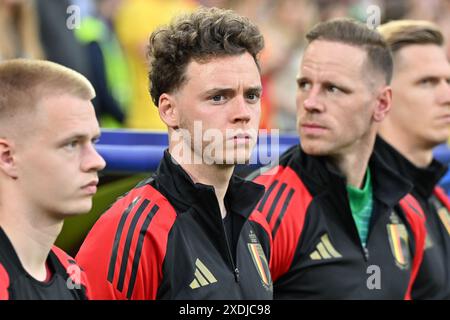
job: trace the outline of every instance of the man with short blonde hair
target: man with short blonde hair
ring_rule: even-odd
[[[392,50],[394,61],[394,68],[392,85],[393,91],[393,106],[390,113],[380,127],[379,138],[376,143],[376,149],[390,166],[413,183],[414,187],[411,193],[419,202],[426,216],[427,238],[423,261],[416,281],[412,291],[412,298],[421,299],[450,299],[450,202],[444,191],[436,186],[448,168],[433,158],[433,148],[439,144],[446,142],[450,134],[450,65],[446,57],[443,35],[436,25],[427,21],[401,20],[387,23],[379,27],[380,32]]]
[[[76,72],[51,62],[30,60],[13,60],[0,63],[0,299],[85,299],[87,285],[84,275],[69,256],[53,245],[62,228],[64,218],[90,211],[98,180],[97,172],[106,165],[93,146],[101,133],[90,100],[96,95],[88,80]]]

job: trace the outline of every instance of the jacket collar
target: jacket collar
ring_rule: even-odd
[[[378,136],[376,141],[375,148],[380,155],[383,161],[396,172],[407,180],[411,181],[414,186],[412,191],[425,199],[431,196],[435,187],[439,181],[445,174],[447,170],[447,167],[434,159],[428,167],[424,168],[420,168],[416,166],[407,159],[389,143],[379,136]]]
[[[171,203],[173,205],[182,211],[186,211],[193,206],[199,212],[210,216],[212,212],[220,215],[220,211],[213,186],[198,183],[194,183],[185,170],[175,161],[166,149],[163,158],[157,170],[155,179],[161,190]],[[224,201],[228,212],[240,215],[247,219],[250,215],[264,193],[264,187],[252,182],[233,175],[230,181],[225,197]]]
[[[314,195],[325,191],[329,191],[333,194],[342,195],[346,192],[346,178],[328,161],[327,157],[321,156],[312,156],[307,154],[302,150],[300,144],[293,150],[293,156],[289,165],[296,171]],[[404,179],[385,164],[381,159],[377,152],[373,152],[369,160],[369,166],[371,170],[372,176],[373,196],[379,201],[390,207],[394,206],[407,194],[411,191],[412,187],[411,183]]]

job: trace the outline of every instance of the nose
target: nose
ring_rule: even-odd
[[[319,112],[323,109],[321,104],[318,98],[318,91],[314,88],[313,88],[307,92],[301,92],[300,90],[299,95],[297,101],[297,105],[300,109],[303,106],[304,109],[309,112]]]
[[[244,97],[236,97],[234,104],[233,102],[232,121],[234,123],[238,122],[242,122],[246,123],[250,121],[251,117],[250,107],[246,102]]]
[[[439,105],[450,105],[450,84],[447,79],[447,81],[443,81],[443,83],[439,88],[438,97],[437,97]]]
[[[95,171],[100,171],[105,168],[106,164],[105,160],[103,158],[98,152],[93,144],[90,144],[87,148],[86,152],[83,154],[82,165],[82,170],[86,172]]]

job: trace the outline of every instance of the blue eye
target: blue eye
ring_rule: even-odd
[[[79,141],[75,140],[71,141],[67,143],[63,146],[65,149],[70,151],[75,149],[79,145]]]
[[[211,99],[215,102],[219,102],[223,100],[224,100],[225,97],[222,95],[215,95],[217,96],[213,96]]]
[[[217,105],[225,103],[227,101],[227,97],[225,95],[219,94],[217,95],[212,96],[208,99],[213,103],[211,104],[217,104]]]
[[[298,84],[298,88],[303,91],[306,91],[310,89],[311,88],[311,84],[306,81],[299,81]]]
[[[439,80],[434,78],[426,78],[421,80],[420,80],[419,84],[422,86],[434,86],[438,84],[439,82]]]
[[[260,94],[254,93],[250,93],[252,94],[248,94],[246,98],[250,103],[254,103],[258,102],[260,98]]]
[[[333,85],[327,87],[327,91],[331,93],[336,93],[340,91],[340,89],[335,86],[331,86]]]

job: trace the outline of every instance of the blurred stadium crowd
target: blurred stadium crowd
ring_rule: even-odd
[[[97,95],[94,104],[102,127],[160,130],[165,129],[148,94],[146,51],[149,34],[160,24],[168,23],[174,15],[192,10],[200,5],[232,9],[254,21],[261,29],[265,37],[266,45],[261,60],[264,91],[262,107],[261,129],[279,128],[283,132],[295,132],[295,104],[296,84],[295,80],[298,59],[304,49],[304,33],[316,23],[336,17],[351,17],[363,21],[367,19],[369,5],[376,5],[381,10],[380,23],[398,19],[421,19],[435,22],[441,27],[447,39],[450,37],[450,0],[373,0],[316,0],[183,0],[0,0],[0,61],[18,57],[48,59],[76,70],[87,76],[94,85]],[[450,58],[450,45],[447,50]]]

